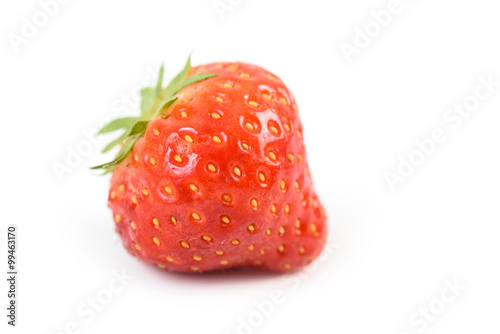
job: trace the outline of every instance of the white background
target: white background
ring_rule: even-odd
[[[18,328],[6,326],[7,285],[2,277],[0,286],[1,333],[62,333],[76,325],[79,329],[65,333],[390,333],[498,333],[500,329],[500,241],[500,163],[498,146],[500,142],[500,86],[459,124],[443,120],[446,110],[473,97],[481,75],[500,82],[499,3],[489,0],[460,1],[400,0],[400,12],[348,61],[340,49],[343,42],[353,45],[357,28],[373,27],[371,12],[387,9],[390,0],[316,1],[222,0],[234,5],[220,17],[211,0],[187,1],[118,1],[74,0],[62,5],[46,25],[15,48],[9,40],[15,34],[22,37],[23,17],[31,21],[42,9],[36,0],[3,1],[0,6],[1,43],[0,82],[1,138],[1,277],[6,273],[6,224],[18,224],[19,295]],[[94,176],[87,168],[111,157],[98,154],[106,138],[95,137],[89,153],[59,178],[53,170],[54,163],[66,164],[69,150],[77,150],[105,120],[125,114],[114,113],[127,97],[135,93],[164,60],[168,77],[180,70],[188,54],[194,50],[193,65],[215,61],[242,61],[258,64],[281,76],[298,101],[314,183],[328,214],[332,250],[317,265],[285,281],[281,275],[249,271],[196,275],[172,274],[144,265],[128,255],[119,243],[107,205],[108,178]],[[436,127],[443,130],[447,138],[392,192],[384,173],[397,173],[400,155],[406,159],[418,149],[414,141],[429,138]],[[76,311],[91,298],[105,295],[114,273],[123,271],[134,277],[95,317]],[[271,314],[261,315],[253,302],[269,301],[275,289],[284,293]],[[444,304],[440,296],[448,281],[463,286],[459,294]],[[242,327],[249,317],[261,321],[260,327]],[[430,307],[430,321],[418,315]],[[125,108],[132,114],[138,111],[137,105]]]

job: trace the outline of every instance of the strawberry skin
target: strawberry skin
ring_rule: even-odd
[[[257,66],[241,63],[215,63],[192,68],[189,75],[208,72],[218,75],[190,85],[178,91],[178,99],[158,116],[150,121],[143,136],[137,140],[131,152],[113,171],[109,196],[109,206],[113,212],[116,228],[126,249],[133,255],[162,269],[185,272],[200,272],[240,266],[256,267],[276,271],[296,270],[309,263],[320,254],[326,239],[327,229],[325,212],[312,186],[302,134],[302,128],[295,99],[278,77]]]

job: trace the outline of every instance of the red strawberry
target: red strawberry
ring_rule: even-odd
[[[143,115],[137,119],[121,119],[108,125],[102,132],[131,127],[114,145],[128,136],[115,162],[96,167],[113,168],[109,198],[109,206],[113,212],[117,231],[131,254],[151,264],[174,271],[197,272],[242,266],[256,267],[279,271],[293,270],[308,264],[320,253],[325,242],[327,229],[325,213],[312,186],[302,134],[302,127],[294,98],[279,78],[260,67],[242,63],[216,63],[190,68],[189,61],[186,67],[165,90],[161,85],[162,73],[157,87],[143,89]]]

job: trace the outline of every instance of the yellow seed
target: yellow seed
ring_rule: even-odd
[[[212,238],[208,235],[203,235],[202,238],[206,241],[210,243],[211,241],[212,243]]]
[[[135,249],[139,251],[143,250],[142,249],[138,244],[134,244]]]
[[[267,94],[263,94],[263,98],[267,101],[270,101],[271,99],[269,95]]]
[[[241,176],[241,171],[238,167],[234,167],[234,172],[237,176]]]
[[[182,247],[186,248],[190,248],[190,246],[188,242],[186,241],[181,241],[181,243]]]
[[[134,153],[134,159],[137,163],[139,161],[139,157],[137,153]]]
[[[196,261],[201,261],[202,259],[202,257],[195,255],[194,254],[193,259]]]
[[[281,104],[286,106],[287,104],[287,102],[285,98],[281,97],[279,100]]]
[[[195,212],[193,212],[192,215],[193,218],[197,220],[200,220],[201,218],[199,214]]]
[[[167,255],[166,260],[169,262],[173,262],[174,260],[174,259],[168,256]]]
[[[177,219],[173,216],[171,216],[171,220],[175,225],[177,223]]]
[[[223,102],[224,101],[223,98],[219,97],[217,97],[214,99],[218,102]]]
[[[255,108],[259,106],[257,102],[253,101],[249,101],[248,103],[250,106]]]
[[[121,184],[118,188],[119,191],[121,192],[125,191],[125,185]]]
[[[290,270],[291,269],[291,265],[287,263],[286,264],[285,263],[283,267],[287,270]]]
[[[265,254],[265,250],[261,249],[263,250],[260,250],[260,254],[263,254],[261,255]]]
[[[254,263],[256,265],[260,265],[262,262],[259,260],[255,260]]]
[[[300,138],[302,138],[302,134],[301,131],[297,130],[297,136]]]
[[[229,224],[230,222],[230,221],[229,217],[225,216],[222,216],[221,219],[222,222],[226,224]]]
[[[155,226],[160,226],[160,223],[158,219],[157,218],[153,218],[153,220],[152,221]]]
[[[216,169],[214,165],[212,164],[208,164],[207,168],[211,171],[214,172],[216,172]]]
[[[276,127],[272,126],[269,127],[269,128],[272,133],[276,134],[278,133],[278,129]]]
[[[167,268],[166,267],[165,265],[161,264],[157,264],[158,268],[163,269]]]
[[[191,270],[194,271],[200,271],[200,268],[198,267],[191,267]]]
[[[300,228],[300,221],[298,218],[295,222],[295,228],[298,229]]]
[[[253,129],[254,131],[254,127],[251,123],[247,122],[246,124],[245,122],[245,125],[247,129],[252,131]]]
[[[251,201],[251,205],[256,208],[258,204],[257,200],[256,199],[252,199]]]
[[[283,126],[284,126],[284,127],[287,132],[291,132],[289,131],[291,130],[289,125],[285,123]]]
[[[266,231],[266,235],[271,235],[271,229],[267,229]]]
[[[310,227],[311,232],[314,233],[317,231],[317,226],[315,224],[311,224]]]
[[[268,153],[270,154],[268,154],[271,160],[276,160],[277,157],[276,157],[275,153],[271,152]]]
[[[221,118],[220,114],[216,113],[217,112],[212,112],[211,115],[212,118],[218,120]]]
[[[244,149],[248,150],[249,148],[249,146],[245,143],[244,143],[241,145],[245,148]]]
[[[157,237],[153,237],[153,241],[156,245],[160,245],[161,242],[160,241]]]
[[[137,228],[136,223],[132,221],[130,224],[133,230],[136,230]]]
[[[198,190],[199,189],[195,186],[197,185],[191,184],[189,185],[191,186],[189,186],[192,191],[197,192]]]
[[[273,203],[273,205],[271,205],[270,210],[272,213],[276,213],[276,207]]]
[[[294,184],[295,189],[299,190],[299,185],[298,181],[295,181]]]
[[[293,163],[294,162],[294,158],[292,154],[287,154],[287,158],[289,161],[289,162]]]
[[[280,227],[278,231],[278,234],[281,236],[283,236],[285,232],[285,228],[284,227]]]
[[[182,163],[182,158],[178,155],[174,155],[174,160],[180,163],[181,161]]]
[[[220,264],[225,265],[229,264],[229,261],[227,260],[222,260],[221,259]]]
[[[155,128],[154,130],[153,128],[153,132],[155,136],[159,136],[160,135],[160,131],[159,130]]]
[[[290,210],[290,206],[288,204],[286,205],[284,210],[286,214],[289,214]]]
[[[272,80],[275,81],[276,79],[276,77],[272,76],[274,75],[268,74],[267,77]]]
[[[233,65],[229,65],[226,69],[233,72],[237,70],[236,69],[239,67],[237,65],[231,64]]]
[[[150,162],[153,166],[156,165],[157,162],[155,158],[153,157],[151,157],[150,160]]]
[[[111,201],[112,199],[113,201],[116,197],[116,194],[113,190],[110,194]]]
[[[223,87],[227,88],[231,88],[234,86],[230,83],[225,83],[224,82]]]
[[[189,135],[185,135],[184,137],[185,141],[192,143],[193,141],[192,137]]]
[[[164,188],[166,193],[170,195],[174,194],[173,193],[173,191],[172,187],[168,186],[164,186],[166,187]]]
[[[250,78],[249,74],[245,73],[241,73],[243,74],[239,75],[243,78],[247,79]]]
[[[137,204],[137,198],[134,194],[131,199],[131,200],[133,204]]]
[[[231,241],[231,244],[235,245],[239,245],[240,243],[241,242],[237,239],[235,239]]]
[[[225,194],[224,196],[223,194],[223,199],[228,202],[231,202],[231,197],[229,195]]]
[[[299,249],[299,254],[303,255],[304,253],[305,255],[305,247],[303,246],[302,245]]]
[[[120,214],[116,214],[115,217],[115,221],[116,223],[120,223],[122,220],[122,216]]]
[[[281,180],[280,183],[280,189],[283,190],[285,189],[286,185],[284,180]]]
[[[251,224],[247,226],[248,231],[250,232],[254,232],[255,230],[255,228],[253,224]]]
[[[297,111],[298,109],[297,105],[295,103],[293,106],[294,111]]]
[[[213,136],[213,138],[212,138],[215,143],[219,143],[220,144],[222,142],[220,138],[217,136]]]
[[[218,250],[214,252],[218,255],[222,255],[225,253],[222,251]]]
[[[262,182],[266,181],[265,180],[265,177],[263,173],[260,172],[258,175],[259,180]]]
[[[142,192],[145,196],[149,196],[149,192],[148,189],[143,189]]]
[[[185,118],[186,117],[189,115],[184,111],[181,112],[181,117]]]
[[[284,245],[280,245],[279,247],[278,245],[278,252],[283,253],[285,249]]]
[[[304,162],[303,161],[302,155],[300,154],[297,155],[299,162],[300,163]]]
[[[249,251],[253,251],[255,248],[255,247],[253,244],[248,247]]]

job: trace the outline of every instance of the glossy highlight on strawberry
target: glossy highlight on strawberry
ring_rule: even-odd
[[[189,62],[177,83],[196,77],[178,90],[161,87],[161,73],[158,87],[143,89],[143,109],[142,118],[124,121],[125,125],[110,125],[104,132],[136,126],[141,131],[128,129],[118,142],[125,140],[121,150],[114,162],[96,167],[111,169],[112,173],[109,206],[113,212],[116,228],[126,249],[133,255],[144,261],[163,269],[186,272],[199,272],[244,266],[279,271],[296,270],[313,261],[320,253],[326,240],[327,229],[325,212],[313,188],[295,99],[280,79],[273,74],[257,66],[243,63],[214,63],[191,68]]]

